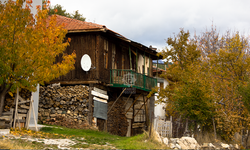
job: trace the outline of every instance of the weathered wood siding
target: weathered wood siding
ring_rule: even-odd
[[[70,54],[74,51],[76,52],[75,67],[76,68],[65,75],[60,77],[57,79],[53,80],[53,82],[68,81],[79,81],[83,80],[86,81],[90,81],[97,80],[99,76],[99,69],[98,67],[99,59],[96,59],[97,54],[98,56],[99,50],[98,48],[99,44],[99,38],[100,36],[96,34],[91,34],[87,33],[89,34],[68,34],[67,37],[71,38],[70,47],[69,45],[65,51],[65,53]],[[92,63],[92,65],[96,67],[96,69],[91,69],[91,70],[87,72],[83,71],[80,64],[81,60],[81,58],[84,54],[88,54],[90,56]],[[62,61],[62,59],[60,55],[56,60],[56,62],[58,62]]]
[[[115,60],[116,69],[130,69],[129,44],[119,39],[112,37],[100,32],[94,33],[71,33],[67,34],[67,37],[71,38],[70,44],[65,51],[65,53],[70,54],[75,50],[76,54],[75,69],[69,72],[69,73],[54,80],[51,82],[62,82],[70,84],[71,83],[75,83],[74,80],[81,84],[81,81],[97,81],[106,83],[110,83],[110,69],[115,69],[111,67]],[[90,57],[92,62],[92,66],[96,67],[87,72],[83,71],[80,64],[81,58],[84,54],[88,54]],[[132,70],[136,70],[136,55],[131,51]],[[104,53],[108,54],[108,64],[106,69],[105,63]],[[62,62],[62,56],[59,56],[56,60],[56,62]],[[108,50],[105,51],[105,40],[107,41],[108,45]],[[136,52],[136,48],[131,46],[130,49]],[[115,54],[116,55],[112,54],[112,49],[115,49]],[[141,55],[145,52],[137,50]],[[152,67],[150,64],[150,71],[152,71]],[[113,55],[116,57],[112,60]],[[139,59],[139,54],[138,55],[138,61]]]

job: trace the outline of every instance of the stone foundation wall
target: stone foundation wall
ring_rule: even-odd
[[[46,87],[44,86],[40,86],[39,97],[38,122],[45,123],[52,120],[56,118],[56,116],[61,116],[80,123],[85,122],[87,119],[88,109],[89,91],[89,87],[83,85],[69,86],[51,85]]]

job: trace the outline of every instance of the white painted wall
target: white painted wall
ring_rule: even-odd
[[[164,106],[165,108],[165,103],[158,103],[160,104],[155,104],[154,113],[155,116],[153,117],[157,118],[158,116],[161,117],[165,118],[165,111]],[[158,80],[157,87],[160,87],[160,82],[164,83],[163,84],[164,89],[169,84],[166,79],[162,78],[157,78]],[[158,100],[157,95],[158,97],[158,93],[156,93],[155,96],[155,101],[156,101]],[[155,121],[154,126],[156,126],[155,122],[156,123]],[[156,119],[155,120],[156,122]]]
[[[144,59],[143,55],[139,54],[138,57],[139,55],[138,60],[138,72],[142,74],[143,74],[143,71]],[[148,69],[146,68],[148,68],[150,64],[149,61],[149,57],[145,56],[145,67],[146,65],[145,70],[145,74],[148,75]]]

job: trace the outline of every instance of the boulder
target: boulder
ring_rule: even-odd
[[[166,145],[168,145],[169,141],[168,142],[168,138],[163,138],[163,143]]]
[[[162,140],[158,132],[157,131],[155,132],[156,140],[160,143],[162,143]]]
[[[182,139],[181,137],[177,143],[181,146],[181,149],[199,149],[200,147],[200,146],[194,138],[190,137],[182,137]]]
[[[203,149],[216,149],[216,147],[211,143],[202,143],[204,144],[200,147]]]
[[[230,146],[227,144],[222,143],[220,144],[223,149],[230,149]]]

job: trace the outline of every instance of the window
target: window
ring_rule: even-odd
[[[108,69],[108,42],[105,38],[104,41],[104,68]]]

